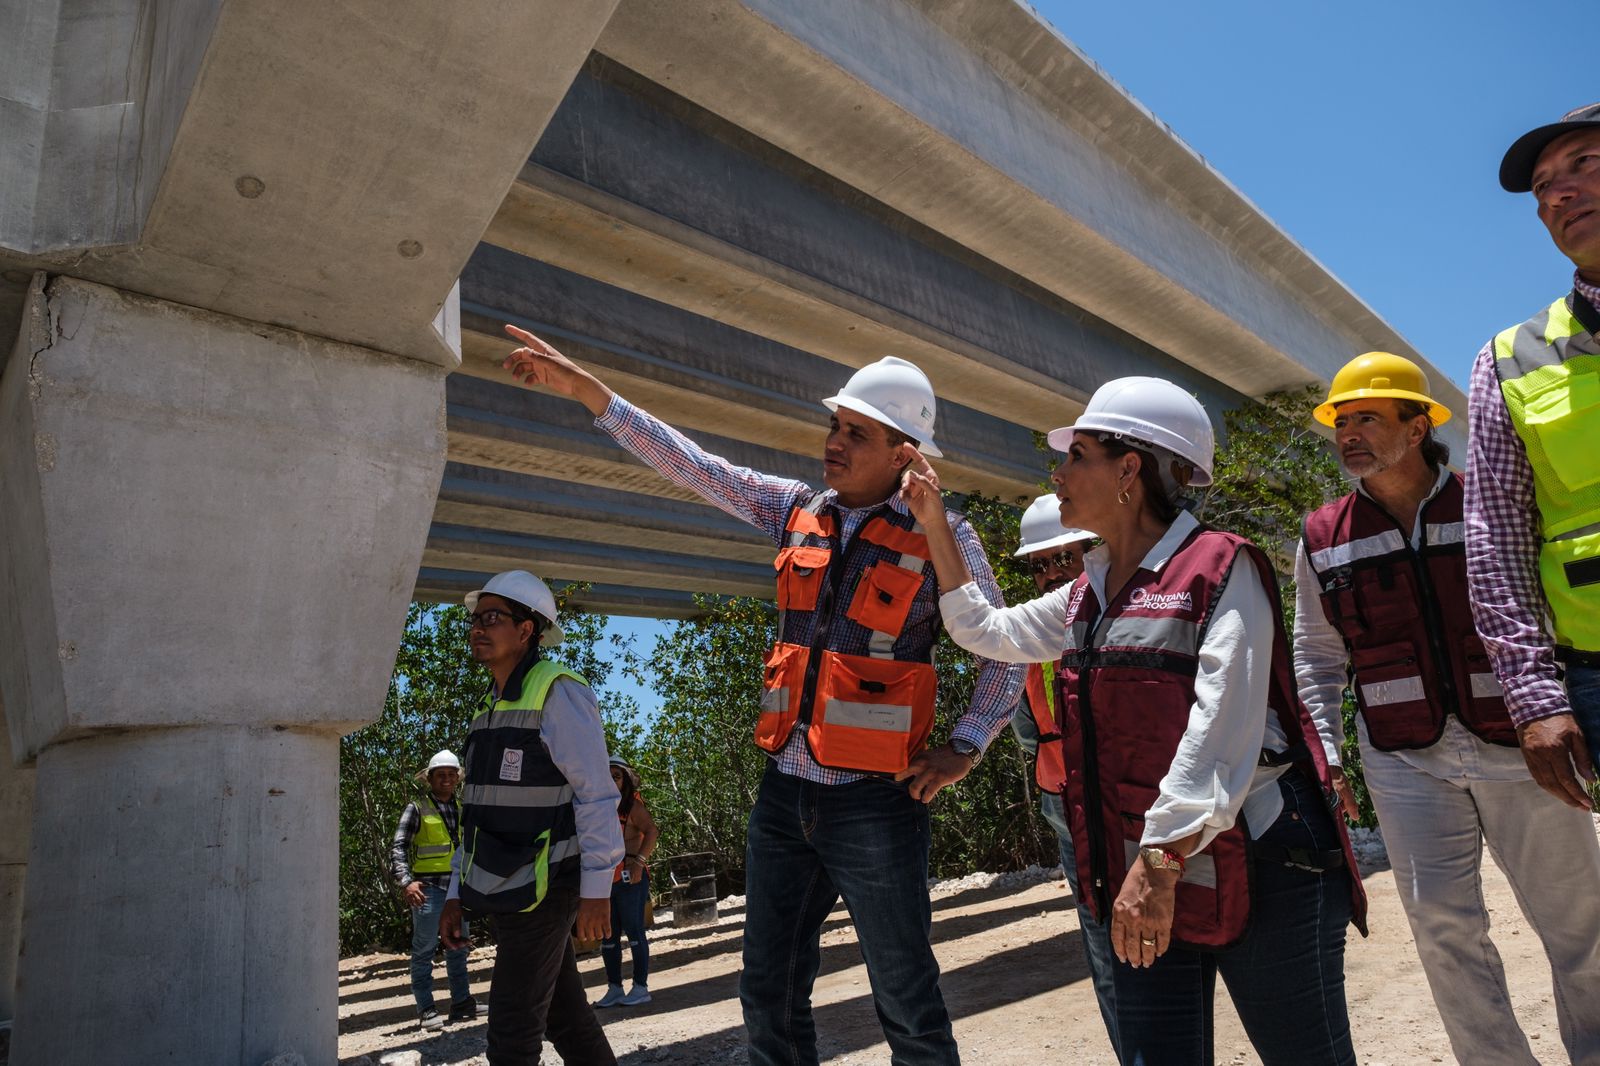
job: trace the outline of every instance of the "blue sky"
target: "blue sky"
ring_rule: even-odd
[[[1497,330],[1519,322],[1570,287],[1571,265],[1554,250],[1528,196],[1501,191],[1495,175],[1503,152],[1520,133],[1600,97],[1592,50],[1595,7],[1544,0],[1393,0],[1311,4],[1249,0],[1102,2],[1042,0],[1034,8],[1205,158],[1252,201],[1464,389],[1474,353]]]
[[[1571,265],[1553,249],[1528,197],[1500,190],[1495,174],[1504,149],[1524,131],[1600,97],[1588,36],[1594,21],[1582,4],[1476,0],[1346,0],[1342,4],[1173,0],[1043,0],[1034,7],[1464,389],[1472,357],[1493,333],[1524,318],[1570,287]],[[647,653],[661,623],[616,617],[612,630],[639,634],[638,647]],[[653,694],[635,691],[643,707],[655,706]]]

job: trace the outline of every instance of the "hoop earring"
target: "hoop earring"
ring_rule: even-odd
[[[1120,504],[1127,505],[1131,502],[1131,497],[1128,491],[1124,489],[1117,494],[1117,499]]]

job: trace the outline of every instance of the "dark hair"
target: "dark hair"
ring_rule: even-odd
[[[1419,447],[1423,458],[1431,470],[1437,470],[1449,462],[1450,450],[1448,445],[1438,439],[1431,416],[1429,406],[1418,401],[1407,399],[1401,399],[1396,401],[1398,407],[1397,416],[1400,421],[1407,422],[1420,416],[1427,419],[1427,430]]]
[[[1158,463],[1151,451],[1144,447],[1139,447],[1125,439],[1110,435],[1101,436],[1101,444],[1114,459],[1132,453],[1140,457],[1140,471],[1139,476],[1147,503],[1157,519],[1166,524],[1172,523],[1178,516],[1181,510],[1176,499],[1166,489]]]
[[[640,779],[632,767],[625,764],[610,764],[620,771],[623,777],[623,787],[619,790],[621,794],[617,809],[619,816],[626,817],[630,812],[641,786]]]

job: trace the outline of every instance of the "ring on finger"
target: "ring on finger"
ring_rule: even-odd
[[[1155,946],[1157,942],[1155,938],[1149,938],[1141,937],[1140,941],[1143,945],[1150,946]]]

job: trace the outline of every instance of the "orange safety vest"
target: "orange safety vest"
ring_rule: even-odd
[[[1061,731],[1055,696],[1056,682],[1056,663],[1049,663],[1029,665],[1026,676],[1026,699],[1038,733],[1035,774],[1038,787],[1048,793],[1059,794],[1063,791],[1066,773]]]
[[[812,756],[821,766],[887,775],[899,772],[924,747],[933,726],[936,680],[931,658],[939,623],[936,583],[926,539],[914,519],[883,504],[866,521],[846,549],[839,546],[839,522],[830,494],[815,493],[796,502],[786,526],[786,542],[776,557],[779,636],[766,660],[763,698],[754,737],[757,745],[774,755],[783,749],[795,727],[801,724]]]

